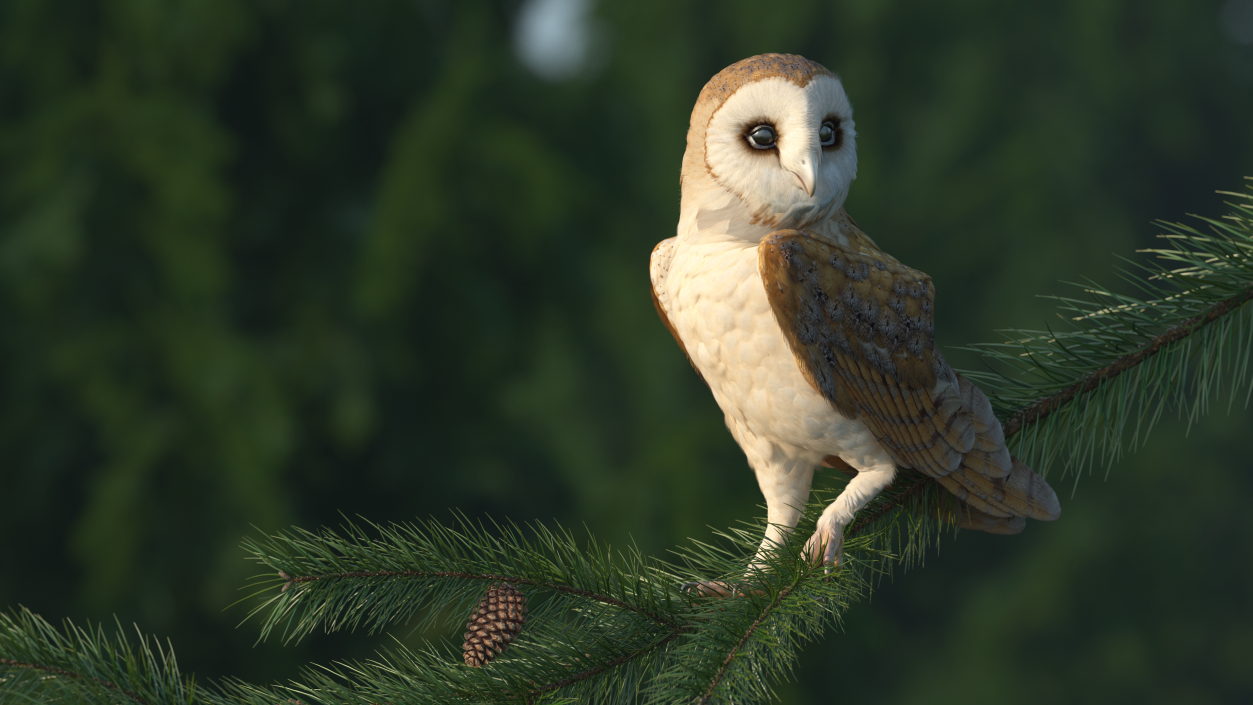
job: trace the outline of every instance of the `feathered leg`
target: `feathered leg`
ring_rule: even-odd
[[[767,529],[754,559],[749,568],[749,574],[765,568],[765,555],[781,544],[796,525],[803,514],[809,495],[814,471],[818,463],[811,453],[796,453],[772,443],[761,442],[749,445],[741,443],[755,472],[767,505]],[[729,596],[743,591],[742,587],[712,580],[685,584],[684,590],[694,590],[706,596]]]
[[[782,543],[795,527],[804,512],[809,496],[816,464],[809,458],[778,459],[763,470],[757,471],[759,485],[766,500],[768,525],[762,542],[751,565],[750,570],[764,569],[766,554]]]
[[[842,552],[844,527],[851,523],[857,511],[861,509],[891,483],[895,476],[895,466],[890,462],[879,462],[858,471],[857,475],[851,479],[843,491],[824,511],[817,523],[817,530],[806,544],[805,551],[814,563],[820,563],[837,568]]]

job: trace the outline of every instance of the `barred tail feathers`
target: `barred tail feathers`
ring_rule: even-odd
[[[1011,457],[1013,467],[1007,477],[999,478],[987,477],[977,472],[955,472],[937,479],[949,492],[972,508],[995,517],[1024,517],[1044,521],[1056,520],[1060,515],[1060,504],[1055,493],[1045,480],[1015,457]]]

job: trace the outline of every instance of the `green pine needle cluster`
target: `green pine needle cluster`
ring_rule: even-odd
[[[66,621],[60,630],[23,608],[0,613],[0,701],[42,703],[56,702],[181,704],[203,702],[193,678],[183,676],[179,671],[172,647],[163,648],[159,642],[138,632],[134,640],[129,639],[119,623],[116,635],[110,636],[101,625],[83,628]]]
[[[746,570],[766,526],[759,521],[721,532],[717,543],[692,542],[666,561],[541,525],[481,524],[459,515],[451,525],[433,521],[385,526],[347,522],[340,531],[292,531],[244,542],[245,549],[266,569],[251,586],[261,639],[299,640],[315,631],[367,630],[373,634],[401,624],[428,638],[419,651],[398,644],[370,661],[308,667],[297,682],[260,686],[233,680],[201,686],[179,672],[171,650],[148,638],[65,624],[60,631],[24,609],[0,615],[0,698],[8,702],[253,703],[606,702],[760,702],[772,699],[774,685],[790,677],[803,643],[819,638],[892,567],[919,564],[947,526],[952,504],[934,482],[916,472],[906,471],[847,527],[842,569],[830,574],[802,559],[802,548],[828,498],[817,492],[796,532],[767,555],[761,570]],[[1111,463],[1143,441],[1162,414],[1171,409],[1193,422],[1218,401],[1229,406],[1253,393],[1248,367],[1253,337],[1248,301],[1253,298],[1253,194],[1242,193],[1223,220],[1201,219],[1207,231],[1177,224],[1164,224],[1168,248],[1149,250],[1156,262],[1131,265],[1121,276],[1143,296],[1125,295],[1092,283],[1081,284],[1085,298],[1058,298],[1064,322],[1060,330],[1009,332],[1005,343],[975,346],[989,369],[965,373],[987,391],[1017,454],[1040,471],[1057,462],[1075,476],[1096,462]],[[517,587],[528,597],[529,619],[511,648],[482,668],[468,667],[461,660],[460,631],[489,584],[504,581]],[[738,586],[735,598],[701,598],[681,588],[689,580],[715,580]]]
[[[1209,232],[1182,224],[1162,223],[1166,248],[1143,250],[1154,258],[1146,262],[1128,262],[1120,277],[1143,296],[1121,294],[1093,282],[1076,283],[1084,298],[1056,297],[1066,330],[1008,330],[1006,342],[971,346],[989,364],[989,371],[965,373],[986,391],[1012,440],[1011,451],[1042,473],[1059,460],[1065,473],[1075,475],[1097,463],[1109,465],[1121,458],[1124,450],[1142,445],[1163,413],[1172,409],[1192,424],[1218,401],[1230,408],[1238,399],[1247,404],[1253,385],[1248,366],[1253,346],[1252,308],[1244,305],[1253,295],[1253,193],[1222,192],[1236,199],[1229,215],[1220,220],[1198,218]]]

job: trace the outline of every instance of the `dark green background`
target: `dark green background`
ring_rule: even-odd
[[[230,0],[3,1],[0,23],[0,605],[25,605],[51,619],[118,619],[172,640],[185,670],[269,682],[293,677],[300,663],[368,655],[387,638],[315,635],[299,647],[259,644],[241,606],[224,611],[255,568],[237,546],[244,533],[339,523],[339,512],[382,522],[461,511],[519,520],[554,519],[654,553],[760,512],[757,486],[712,400],[656,318],[648,297],[647,255],[677,222],[679,168],[690,109],[703,82],[730,62],[764,51],[800,52],[840,73],[856,109],[860,168],[847,208],[892,255],[933,275],[939,295],[938,338],[958,367],[977,363],[952,347],[997,339],[995,327],[1043,325],[1060,278],[1114,280],[1115,255],[1152,245],[1152,220],[1225,212],[1218,189],[1237,190],[1253,169],[1253,49],[1223,35],[1218,2],[1193,0],[734,2],[602,1],[593,68],[564,83],[539,80],[515,58],[511,38],[517,3]],[[1247,458],[1250,420],[1237,403],[1190,430],[1165,423],[1142,452],[1077,483],[1051,476],[1063,499],[1063,519],[1010,538],[964,533],[849,612],[845,630],[806,650],[785,702],[1234,702],[1253,693],[1253,479]]]

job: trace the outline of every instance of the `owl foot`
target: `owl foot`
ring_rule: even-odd
[[[683,583],[680,588],[682,592],[705,597],[743,597],[750,594],[757,595],[765,594],[763,590],[751,590],[744,584],[729,583],[718,581],[694,581]]]
[[[833,519],[824,516],[819,520],[817,529],[813,536],[806,542],[804,553],[814,565],[824,565],[826,574],[839,570],[843,544],[843,527]]]

